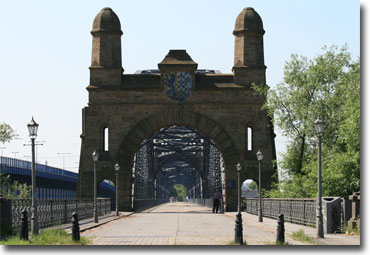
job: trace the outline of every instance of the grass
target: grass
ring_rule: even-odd
[[[313,243],[314,245],[315,241],[310,237],[305,235],[304,230],[302,230],[302,229],[298,231],[293,233],[292,236],[292,238],[298,241]]]
[[[77,242],[72,240],[72,236],[66,233],[66,231],[62,229],[48,229],[46,230],[41,230],[39,234],[33,237],[28,240],[20,240],[19,236],[14,236],[4,240],[0,240],[0,245],[84,245],[89,244],[90,240],[85,237],[81,237],[80,241]]]
[[[360,236],[360,226],[358,225],[353,229],[352,229],[348,226],[344,226],[341,228],[341,232],[344,233],[351,235],[356,235]]]
[[[354,229],[353,229],[352,233],[355,233],[356,235],[360,235],[360,226],[358,226]]]

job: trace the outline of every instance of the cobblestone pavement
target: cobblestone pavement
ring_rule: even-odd
[[[92,238],[92,244],[97,245],[223,245],[232,244],[234,237],[235,215],[229,214],[213,214],[209,208],[187,203],[177,202],[173,203],[168,203],[146,211],[113,221],[93,229],[87,230],[80,235]],[[244,239],[248,245],[269,245],[274,244],[277,235],[273,229],[250,222],[250,221],[243,222],[244,234]],[[294,245],[307,244],[298,242],[286,236],[286,240],[290,244]]]
[[[310,237],[316,244],[321,245],[360,245],[360,236],[353,236],[340,233],[336,234],[330,234],[324,233],[325,238],[321,239],[316,239],[316,235],[317,233],[316,228],[312,227],[306,226],[285,222],[285,232],[286,236],[292,235],[293,233],[298,231],[303,230],[306,236]],[[243,213],[243,221],[247,221],[247,224],[253,224],[260,227],[272,230],[276,229],[277,223],[275,219],[264,217],[262,223],[258,222],[258,216],[250,214]],[[233,213],[225,213],[231,216]]]

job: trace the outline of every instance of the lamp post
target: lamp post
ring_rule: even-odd
[[[38,219],[37,206],[36,202],[37,203],[35,195],[36,191],[36,185],[35,164],[35,140],[37,136],[37,133],[39,124],[35,123],[33,116],[31,122],[27,125],[29,133],[29,137],[31,138],[32,158],[31,170],[32,178],[31,180],[32,184],[32,192],[31,219],[31,226],[32,234],[35,235],[39,235]]]
[[[263,222],[262,205],[261,188],[262,184],[261,179],[261,163],[263,159],[263,155],[260,150],[256,153],[256,154],[258,162],[259,162],[259,175],[258,192],[259,201],[258,216],[259,222]]]
[[[322,204],[322,190],[321,169],[321,138],[324,131],[324,122],[318,116],[318,119],[314,122],[316,131],[318,138],[318,196],[317,207],[316,218],[317,216],[316,222],[317,238],[324,238],[323,225]]]
[[[118,200],[118,173],[120,169],[120,165],[117,163],[113,166],[115,167],[116,177],[116,200],[115,204],[116,216],[119,216]]]
[[[16,155],[20,152],[12,152],[14,155],[14,159],[16,159]]]
[[[96,174],[96,162],[98,161],[99,153],[95,152],[97,151],[95,149],[92,155],[94,163],[94,198],[93,213],[94,223],[98,223],[97,203],[97,191]]]
[[[235,236],[234,241],[235,243],[239,243],[241,246],[243,243],[243,230],[242,221],[242,217],[240,209],[240,176],[241,166],[239,162],[236,166],[237,170],[238,182],[237,188],[238,186],[238,212],[236,216],[235,225]]]

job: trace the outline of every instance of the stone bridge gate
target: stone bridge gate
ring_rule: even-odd
[[[118,162],[121,167],[118,183],[120,210],[131,210],[134,156],[138,149],[145,140],[161,129],[175,125],[191,128],[200,132],[216,145],[224,160],[224,189],[226,210],[235,210],[237,203],[237,178],[236,165],[239,161],[242,166],[241,180],[250,179],[258,180],[258,164],[255,153],[260,149],[264,155],[262,167],[262,188],[268,188],[271,184],[275,169],[272,162],[276,158],[273,127],[265,111],[261,110],[264,98],[255,94],[251,88],[252,83],[265,87],[265,72],[263,42],[264,29],[261,18],[253,8],[244,8],[237,18],[233,33],[235,37],[234,64],[232,74],[222,74],[212,71],[197,70],[197,64],[185,50],[171,50],[158,65],[159,70],[143,72],[136,74],[123,74],[121,54],[121,39],[122,33],[119,18],[110,8],[103,8],[94,20],[91,33],[93,38],[92,49],[92,60],[90,68],[90,83],[87,88],[89,95],[88,106],[83,108],[82,115],[81,153],[80,159],[77,197],[88,198],[93,197],[93,165],[92,154],[95,149],[100,154],[97,166],[98,182],[105,179],[115,181],[114,163]]]

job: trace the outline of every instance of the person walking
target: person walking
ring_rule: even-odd
[[[220,203],[221,195],[221,194],[217,188],[213,195],[213,213],[216,213],[214,212],[218,213]]]

